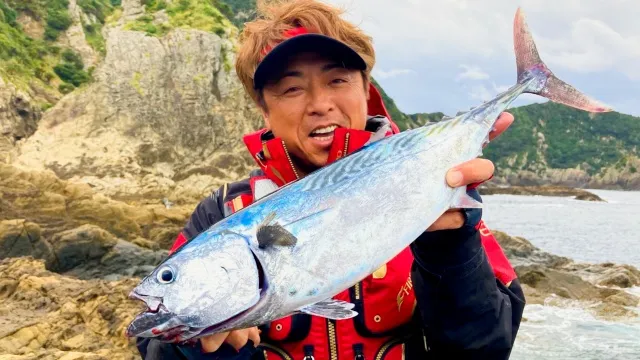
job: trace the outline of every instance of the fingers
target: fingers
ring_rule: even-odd
[[[252,341],[255,347],[257,347],[260,343],[260,330],[256,327],[249,329],[249,334],[248,338]]]
[[[232,346],[238,351],[246,344],[249,338],[249,329],[242,329],[244,330],[240,330],[232,331],[227,338],[226,342],[230,345]]]
[[[217,351],[224,342],[228,343],[238,351],[247,344],[248,340],[251,340],[256,347],[260,344],[260,330],[256,327],[239,330],[206,336],[200,339],[204,353],[209,353]]]
[[[457,187],[464,186],[475,183],[483,182],[491,178],[495,169],[494,165],[490,160],[478,158],[479,159],[473,159],[455,167],[448,171],[446,178],[448,185],[452,187]]]
[[[200,340],[203,350],[206,353],[214,352],[218,350],[222,344],[229,335],[229,332],[214,334],[202,337]]]
[[[514,121],[514,117],[511,113],[503,112],[498,118],[494,126],[494,130],[490,132],[489,136],[489,140],[491,141],[501,135]]]
[[[442,230],[458,229],[464,225],[465,218],[461,211],[456,209],[451,209],[446,212],[427,229],[428,232]]]

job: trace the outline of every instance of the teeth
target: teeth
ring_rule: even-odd
[[[333,132],[337,127],[338,126],[333,125],[331,126],[330,126],[314,130],[311,134],[327,134]]]

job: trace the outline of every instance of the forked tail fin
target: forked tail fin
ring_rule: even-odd
[[[525,92],[531,93],[542,96],[554,102],[559,103],[579,109],[591,112],[607,112],[613,109],[585,95],[570,85],[559,79],[552,73],[540,58],[536,46],[530,33],[524,17],[523,11],[519,8],[515,15],[514,26],[514,43],[518,75],[518,82],[523,82],[529,80],[533,77],[540,81],[533,81]]]

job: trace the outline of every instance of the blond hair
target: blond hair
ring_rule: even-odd
[[[315,0],[257,0],[257,19],[246,23],[240,37],[240,45],[235,63],[236,71],[246,91],[257,104],[261,105],[261,96],[253,87],[253,75],[259,63],[264,56],[264,49],[275,46],[285,39],[283,32],[296,27],[304,27],[311,32],[325,35],[343,42],[349,46],[363,58],[367,66],[364,72],[365,80],[368,80],[375,61],[375,54],[371,38],[354,25],[341,18],[343,11],[337,8]]]

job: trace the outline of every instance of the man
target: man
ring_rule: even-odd
[[[204,337],[192,345],[163,344],[155,340],[141,339],[137,346],[145,359],[187,358],[252,359],[437,359],[459,355],[465,358],[505,359],[509,357],[522,316],[524,297],[515,274],[494,238],[481,222],[481,209],[448,211],[433,224],[408,248],[357,285],[335,297],[355,303],[359,315],[354,319],[335,321],[304,314],[291,316],[257,328],[239,330]],[[369,81],[375,58],[371,40],[357,28],[340,18],[339,10],[315,0],[278,2],[271,6],[259,4],[259,20],[246,24],[236,63],[236,70],[247,91],[261,110],[266,128],[244,137],[244,142],[260,168],[247,179],[223,186],[199,204],[173,248],[172,252],[218,221],[248,205],[274,188],[296,180],[362,147],[374,135],[391,136],[399,130],[388,116],[379,94]],[[473,186],[492,178],[494,167],[489,160],[475,159],[452,169],[445,180],[453,187],[469,185],[469,194],[480,200]],[[505,130],[514,119],[510,114],[503,114],[492,137]]]

